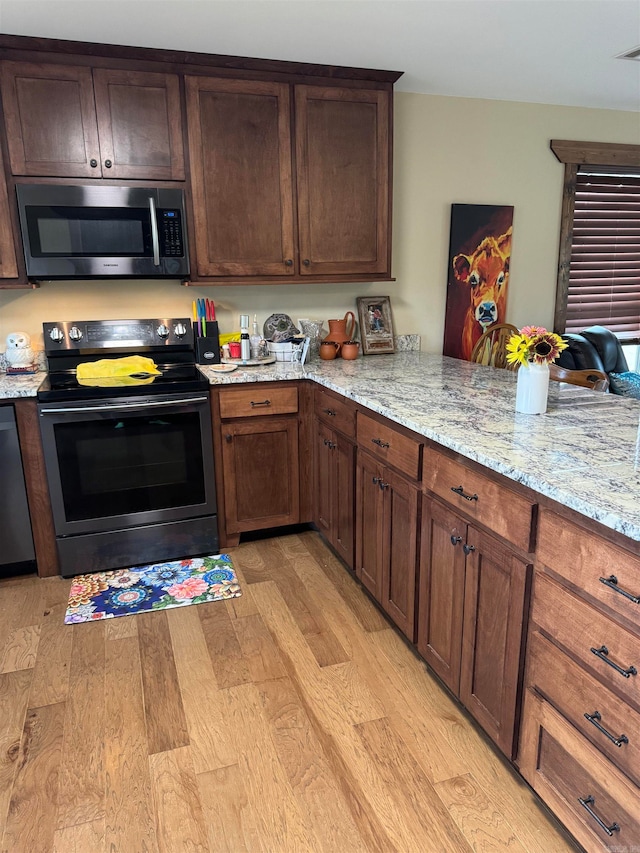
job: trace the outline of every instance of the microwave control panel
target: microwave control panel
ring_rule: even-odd
[[[182,235],[182,212],[178,209],[163,209],[159,211],[159,217],[160,221],[159,225],[161,248],[161,255],[164,257],[180,257],[184,256],[184,249]]]

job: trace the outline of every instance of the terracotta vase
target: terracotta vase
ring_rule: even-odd
[[[329,328],[329,334],[325,337],[324,341],[336,343],[341,347],[344,342],[352,339],[355,329],[355,318],[353,312],[349,311],[345,315],[343,319],[332,319],[328,320]]]

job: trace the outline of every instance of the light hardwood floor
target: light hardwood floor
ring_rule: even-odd
[[[239,599],[72,626],[63,625],[70,580],[26,578],[0,581],[0,850],[4,853],[200,853],[217,851],[279,853],[378,851],[404,853],[461,853],[508,850],[512,853],[562,853],[576,849],[526,786],[435,680],[314,532],[247,543],[230,550],[244,591]]]

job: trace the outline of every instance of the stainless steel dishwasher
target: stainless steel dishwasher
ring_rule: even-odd
[[[14,409],[12,405],[0,406],[0,543],[0,577],[22,572],[35,570],[35,556],[23,470]]]

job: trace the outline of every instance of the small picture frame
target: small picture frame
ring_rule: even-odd
[[[394,336],[390,300],[388,296],[373,296],[369,297],[360,297],[356,299],[363,355],[368,355],[382,353],[395,353]]]

